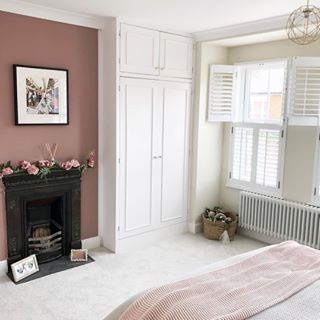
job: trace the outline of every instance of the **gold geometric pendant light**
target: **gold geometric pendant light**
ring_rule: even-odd
[[[320,38],[320,9],[313,5],[309,5],[309,0],[308,0],[307,4],[300,7],[291,13],[288,19],[287,24],[287,34],[289,39],[295,43],[300,45],[304,45],[312,43]]]

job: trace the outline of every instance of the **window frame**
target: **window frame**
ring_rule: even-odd
[[[280,197],[282,196],[283,188],[284,166],[287,129],[287,124],[286,117],[288,98],[288,83],[289,79],[288,70],[288,59],[278,59],[274,60],[270,60],[236,64],[237,75],[237,89],[236,114],[239,116],[231,124],[229,139],[228,175],[226,187],[243,190]],[[278,123],[274,121],[264,121],[248,120],[248,106],[249,90],[250,81],[248,81],[247,69],[254,69],[260,66],[266,69],[270,69],[273,66],[278,66],[282,63],[285,69],[281,119]],[[277,187],[272,187],[261,185],[256,183],[258,150],[259,129],[280,130],[279,156],[277,178]],[[232,178],[233,162],[233,156],[234,140],[233,131],[235,127],[253,128],[253,143],[252,158],[251,162],[252,166],[250,182],[245,181]]]

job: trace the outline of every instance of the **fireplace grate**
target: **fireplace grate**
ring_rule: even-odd
[[[28,240],[28,254],[36,254],[39,262],[47,262],[62,256],[62,228],[56,221],[52,220],[49,222],[39,223],[30,225],[28,232],[29,235]]]

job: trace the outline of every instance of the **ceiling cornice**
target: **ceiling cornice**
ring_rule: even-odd
[[[51,8],[39,5],[32,4],[24,1],[16,0],[0,0],[0,11],[3,11],[33,17],[54,21],[59,22],[82,26],[97,29],[103,29],[107,18],[89,15],[72,12],[58,9]]]
[[[283,15],[276,17],[270,18],[244,23],[218,28],[208,30],[194,33],[193,34],[196,41],[201,42],[231,38],[255,34],[281,30],[285,28],[288,17],[287,15]]]
[[[0,0],[0,10],[3,11],[54,21],[88,27],[98,29],[103,29],[105,25],[106,17],[102,17],[91,15],[82,14],[74,12],[52,8],[44,6],[32,4],[21,0]],[[281,16],[270,18],[244,23],[197,32],[192,34],[196,41],[202,42],[236,37],[279,30],[284,30],[288,16],[286,15]]]

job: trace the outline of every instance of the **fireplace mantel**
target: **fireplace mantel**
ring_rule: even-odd
[[[24,188],[28,186],[35,185],[39,187],[43,186],[46,187],[50,184],[55,183],[70,183],[73,179],[75,182],[81,179],[81,172],[77,169],[72,169],[68,171],[64,170],[54,169],[46,176],[42,178],[38,175],[30,175],[25,172],[18,173],[9,175],[3,177],[3,183],[6,189],[6,190],[15,189],[20,187]]]
[[[68,255],[71,249],[76,249],[81,248],[81,239],[80,235],[81,227],[80,213],[81,201],[81,172],[77,169],[67,170],[54,170],[44,178],[37,176],[29,175],[26,173],[19,173],[6,176],[2,179],[5,187],[7,228],[8,258],[8,266],[28,255],[28,242],[27,238],[28,220],[27,210],[29,202],[42,201],[49,198],[60,198],[62,203],[63,210],[62,215],[63,226],[62,241],[62,255]]]

